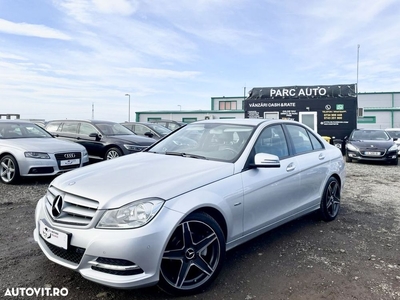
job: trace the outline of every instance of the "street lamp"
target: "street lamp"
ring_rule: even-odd
[[[124,95],[129,97],[128,115],[128,122],[130,122],[130,94],[126,94]]]
[[[181,105],[176,105],[179,106],[179,107],[181,111]]]

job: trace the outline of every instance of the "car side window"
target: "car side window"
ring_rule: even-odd
[[[46,130],[50,132],[55,132],[59,130],[61,122],[53,122],[46,125]]]
[[[77,133],[78,125],[77,121],[76,123],[74,122],[75,123],[70,123],[66,122],[68,123],[64,123],[61,129],[61,132],[66,133],[73,133],[73,134]]]
[[[308,132],[309,134],[310,139],[312,143],[313,149],[316,150],[324,149],[324,147],[322,143],[310,132]]]
[[[258,138],[255,144],[254,148],[255,152],[254,154],[261,153],[267,153],[272,154],[277,156],[281,159],[288,156],[289,152],[288,151],[288,147],[283,129],[282,129],[281,125],[273,125],[265,128]]]
[[[98,133],[98,131],[93,125],[85,123],[81,123],[80,126],[79,130],[79,134],[89,136],[89,134],[94,133]]]
[[[313,149],[312,143],[310,139],[306,129],[300,126],[294,125],[285,125],[288,130],[289,135],[292,141],[294,153],[297,154],[308,152],[312,151]]]
[[[135,125],[135,129],[134,131],[136,134],[143,135],[147,132],[151,131],[144,126],[139,124],[137,124]]]

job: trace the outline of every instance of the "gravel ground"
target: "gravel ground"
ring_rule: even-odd
[[[324,299],[379,300],[400,299],[400,201],[399,197],[400,185],[398,178],[400,167],[381,164],[347,163],[347,181],[342,196],[342,207],[339,217],[334,221],[329,223],[321,222],[316,214],[311,214],[282,226],[228,252],[226,263],[220,275],[210,289],[202,294],[181,299],[239,299],[243,300],[258,299],[293,299],[297,300]],[[31,237],[34,226],[34,209],[37,201],[45,192],[50,179],[33,179],[16,186],[0,184],[0,215],[3,227],[0,233],[0,298],[13,299],[31,299],[37,297],[7,296],[7,291],[18,288],[63,288],[69,292],[66,297],[38,297],[52,299],[58,298],[67,299],[175,299],[163,293],[155,287],[127,291],[108,288],[85,280],[77,273],[48,261]]]

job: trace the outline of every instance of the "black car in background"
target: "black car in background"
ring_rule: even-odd
[[[149,137],[158,140],[172,132],[172,130],[161,125],[155,123],[145,122],[126,122],[120,124],[122,125],[138,135]]]
[[[106,160],[141,151],[155,142],[155,140],[151,138],[139,136],[120,124],[115,122],[96,120],[53,120],[46,123],[46,130],[56,137],[76,142],[84,146],[87,150],[90,158],[98,158]]]
[[[379,129],[354,129],[345,144],[346,154],[346,162],[352,162],[353,160],[362,161],[376,161],[387,162],[396,165],[398,164],[397,146],[394,141],[398,138],[391,138],[389,134],[385,130]]]

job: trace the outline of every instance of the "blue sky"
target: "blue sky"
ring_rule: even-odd
[[[359,92],[400,92],[400,1],[394,0],[151,0],[0,0],[0,113],[18,113],[25,119],[91,118],[93,105],[95,118],[122,122],[128,119],[128,98],[125,94],[131,94],[131,121],[136,111],[161,110],[185,110],[210,109],[211,97],[240,96],[252,88],[293,85],[320,85],[357,83],[357,53],[359,53]]]

